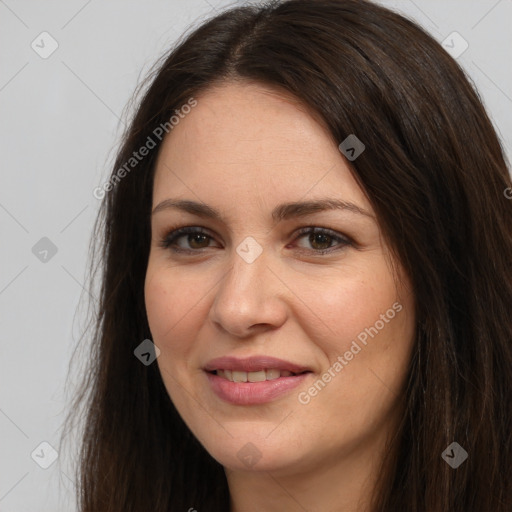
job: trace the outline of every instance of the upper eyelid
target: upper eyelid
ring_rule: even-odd
[[[344,241],[346,245],[355,244],[354,240],[349,236],[343,233],[341,233],[331,228],[315,225],[307,225],[296,229],[292,234],[294,234],[294,240],[304,237],[308,234],[317,233],[325,234],[336,240],[338,244],[343,245]],[[215,241],[216,237],[211,230],[202,226],[194,225],[185,225],[168,229],[161,239],[161,245],[165,245],[166,241],[170,240],[174,243],[183,237],[190,234],[202,234],[207,236]],[[200,249],[191,249],[189,250],[197,253]],[[186,231],[181,233],[176,233],[180,231]],[[189,249],[182,249],[186,251]]]
[[[162,238],[168,237],[174,234],[178,231],[181,231],[189,229],[194,233],[201,234],[205,234],[214,238],[218,235],[213,230],[199,225],[190,224],[171,228],[165,230]],[[293,234],[300,235],[307,234],[303,232],[311,231],[325,232],[333,236],[337,236],[341,238],[345,238],[351,241],[351,237],[334,229],[316,225],[309,224],[309,225],[298,227],[300,228],[295,228],[289,236]],[[190,233],[179,233],[178,236],[183,236]]]

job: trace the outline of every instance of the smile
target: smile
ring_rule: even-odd
[[[287,370],[280,370],[276,368],[266,369],[249,372],[237,370],[218,370],[214,373],[218,376],[222,377],[232,382],[250,382],[250,383],[274,380],[283,377],[289,377],[297,374]]]
[[[215,395],[223,401],[235,405],[257,405],[273,401],[300,385],[308,376],[313,374],[312,370],[301,365],[269,356],[254,356],[244,359],[228,356],[212,360],[203,367],[211,390]]]

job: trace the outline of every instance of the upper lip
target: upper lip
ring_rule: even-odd
[[[284,360],[269,356],[262,355],[260,356],[254,356],[246,358],[240,358],[228,356],[217,358],[210,361],[204,367],[204,371],[227,370],[233,370],[251,372],[260,371],[266,369],[277,369],[294,373],[300,373],[311,370],[307,367]]]

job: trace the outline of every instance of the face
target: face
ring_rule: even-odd
[[[152,240],[145,285],[146,308],[153,341],[161,351],[157,363],[169,395],[186,424],[213,457],[230,470],[304,471],[374,449],[392,431],[414,339],[414,307],[408,277],[393,273],[390,254],[371,205],[350,172],[347,162],[325,128],[307,109],[283,93],[255,84],[225,84],[196,97],[197,105],[176,124],[163,143],[157,162],[153,195]]]

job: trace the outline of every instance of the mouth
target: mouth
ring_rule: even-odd
[[[206,374],[210,388],[218,398],[233,405],[254,405],[267,403],[282,397],[305,381],[313,371],[309,368],[287,361],[268,356],[255,356],[244,359],[232,357],[224,357],[212,360],[203,369]]]
[[[286,372],[296,375],[307,371],[311,371],[311,368],[295,363],[270,356],[262,355],[260,356],[253,356],[246,358],[239,358],[231,356],[227,356],[214,359],[208,362],[203,369],[208,372],[228,372],[228,379],[230,371],[239,377],[244,377],[244,374],[254,374],[258,373],[260,380],[263,380],[261,371],[265,371],[265,380],[270,380],[277,378],[283,374],[282,376],[289,376]],[[281,372],[278,376],[276,372]],[[267,379],[267,375],[271,378]]]
[[[271,368],[269,369],[264,369],[257,371],[230,370],[225,368],[225,370],[219,369],[207,372],[213,375],[216,375],[231,382],[242,383],[250,382],[251,383],[275,380],[284,377],[292,377],[306,373],[312,373],[308,370],[300,372],[294,372],[287,370],[281,370],[277,368]]]

